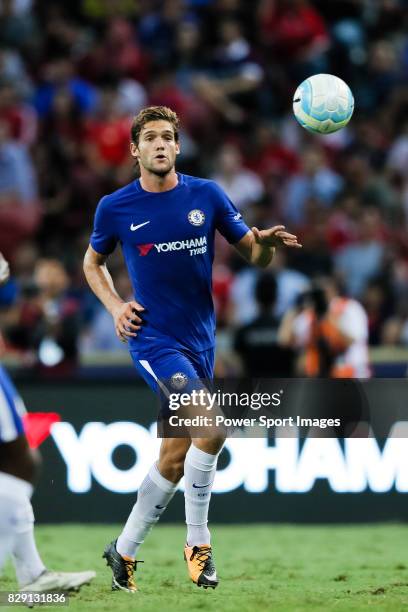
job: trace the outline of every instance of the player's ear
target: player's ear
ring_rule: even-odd
[[[178,155],[180,152],[180,143],[178,142],[176,142],[176,154]]]
[[[137,145],[132,141],[130,143],[130,153],[133,158],[138,159],[139,157],[139,150]]]

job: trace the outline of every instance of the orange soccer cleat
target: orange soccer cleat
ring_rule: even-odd
[[[197,586],[202,586],[206,589],[209,587],[215,589],[218,584],[217,574],[212,555],[212,549],[210,545],[203,545],[190,547],[186,544],[184,551],[184,558],[187,563],[189,574],[193,582],[197,584]]]

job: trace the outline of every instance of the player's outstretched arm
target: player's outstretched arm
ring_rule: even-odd
[[[115,289],[112,278],[107,268],[106,264],[107,256],[96,252],[90,244],[85,255],[83,266],[85,276],[90,287],[113,317],[116,333],[119,339],[123,342],[127,342],[127,337],[135,337],[142,323],[142,319],[137,315],[145,309],[136,301],[124,302]]]
[[[265,230],[260,230],[254,226],[238,243],[234,245],[240,254],[250,263],[262,268],[267,267],[273,258],[276,247],[285,246],[292,248],[302,248],[295,235],[291,234],[285,230],[285,226],[279,225]]]

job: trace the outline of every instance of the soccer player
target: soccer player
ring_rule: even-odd
[[[89,571],[68,573],[47,570],[38,552],[34,537],[34,516],[30,499],[39,465],[39,454],[29,447],[24,431],[22,418],[25,412],[24,404],[5,370],[0,365],[0,572],[7,558],[11,553],[20,589],[26,591],[75,590],[95,578],[95,571]],[[0,252],[0,285],[5,283],[9,276],[9,265]]]
[[[215,331],[211,276],[216,228],[250,264],[265,267],[271,262],[276,246],[300,247],[296,237],[280,226],[265,230],[249,229],[234,206],[221,189],[212,181],[175,173],[175,159],[180,150],[178,116],[168,108],[159,106],[144,109],[134,118],[131,129],[130,153],[140,167],[140,178],[102,199],[96,210],[94,228],[84,260],[84,271],[89,285],[111,314],[118,337],[128,343],[135,367],[153,390],[158,391],[162,382],[213,378]],[[184,553],[191,579],[199,586],[215,588],[218,583],[207,524],[210,497],[218,459],[224,440],[221,434],[211,436],[187,438],[163,438],[158,462],[153,465],[139,488],[137,500],[119,537],[105,548],[104,556],[113,573],[112,590],[136,591],[133,573],[136,566],[136,555],[148,532],[158,520],[175,493],[178,483],[184,474],[187,535]],[[117,293],[106,265],[107,257],[120,241],[136,299],[125,303]]]

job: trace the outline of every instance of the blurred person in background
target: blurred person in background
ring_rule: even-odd
[[[251,322],[235,330],[233,345],[242,362],[242,375],[254,378],[289,377],[293,375],[294,356],[293,348],[282,346],[278,341],[279,319],[273,314],[277,295],[277,284],[274,274],[265,272],[260,275],[256,284],[255,295],[259,313]]]
[[[282,321],[279,333],[280,345],[300,351],[297,370],[298,375],[310,377],[355,378],[366,378],[370,376],[368,356],[368,320],[366,312],[360,303],[351,298],[345,297],[338,282],[334,278],[329,277],[316,280],[309,291],[302,296],[297,307],[287,312]]]
[[[121,352],[127,355],[128,351],[126,346],[119,340],[111,323],[111,316],[98,300],[95,312],[89,325],[82,333],[80,348],[82,354],[90,353],[97,351]],[[125,297],[128,302],[132,297],[132,287],[126,269],[122,268],[113,274],[114,282],[119,294]]]
[[[238,148],[232,144],[225,144],[221,149],[217,158],[216,171],[211,178],[217,182],[235,204],[239,211],[245,211],[251,204],[259,202],[264,194],[264,188],[261,180],[258,174],[244,167],[242,157]]]
[[[386,323],[394,313],[395,305],[394,306],[395,298],[390,280],[385,272],[384,274],[371,280],[368,284],[362,298],[362,304],[367,314],[369,335],[368,340],[370,346],[379,346],[384,342],[383,333]]]
[[[264,121],[255,121],[251,129],[248,143],[246,143],[244,165],[249,169],[265,178],[271,174],[280,176],[283,181],[293,174],[298,170],[299,162],[299,156],[297,152],[286,146],[281,137],[279,126],[274,123],[267,123]]]
[[[16,302],[3,317],[4,334],[10,349],[32,356],[34,363],[45,371],[61,374],[68,374],[76,367],[78,354],[78,340],[81,323],[80,305],[78,300],[69,295],[69,278],[63,264],[55,259],[41,259],[35,264],[34,278],[21,286]]]
[[[18,88],[18,84],[10,80],[0,81],[0,121],[6,122],[9,128],[8,132],[11,139],[25,145],[29,146],[33,144],[37,137],[37,116],[32,106],[26,103]]]
[[[38,28],[32,11],[19,11],[17,0],[2,0],[0,7],[0,27],[2,42],[5,46],[13,47],[17,47],[22,50],[29,51],[31,45],[38,35]]]
[[[297,227],[305,223],[307,216],[307,201],[314,198],[326,207],[331,207],[334,201],[336,196],[341,190],[343,185],[343,181],[341,177],[329,167],[324,149],[320,146],[315,144],[306,148],[300,156],[300,161],[301,169],[289,179],[286,186],[285,201],[285,205],[283,213],[286,220]]]
[[[274,300],[273,309],[270,313],[280,319],[287,310],[295,305],[297,299],[309,286],[309,280],[306,275],[291,267],[289,263],[286,255],[282,250],[276,253],[269,267],[274,274],[277,285],[277,291],[276,300]],[[259,305],[255,298],[256,285],[261,274],[255,269],[251,267],[244,267],[234,277],[231,288],[231,299],[232,321],[237,325],[247,324],[260,314]]]
[[[359,217],[357,229],[357,240],[345,246],[337,252],[334,258],[334,264],[336,272],[344,281],[347,292],[350,296],[361,298],[370,280],[377,276],[381,273],[385,262],[386,244],[386,231],[379,211],[373,207],[362,211]]]
[[[122,113],[119,103],[119,97],[116,87],[113,82],[111,86],[106,85],[101,93],[96,112],[87,122],[84,138],[84,145],[85,159],[88,166],[102,182],[104,189],[113,189],[127,177],[123,175],[123,169],[128,170],[129,179],[131,174],[131,166],[128,155],[128,136],[132,118]]]
[[[342,195],[351,195],[359,198],[363,207],[372,208],[377,208],[382,218],[390,224],[395,224],[398,219],[398,210],[400,207],[400,203],[398,199],[398,193],[390,182],[387,182],[385,174],[374,167],[367,156],[353,151],[352,144],[349,151],[347,148],[344,152],[343,172],[344,180],[344,186],[342,191]]]
[[[326,53],[330,45],[330,40],[324,20],[320,14],[308,0],[260,0],[258,11],[258,19],[264,45],[273,56],[278,57],[285,67],[289,69],[295,79],[301,81],[312,74],[326,71],[327,61]]]
[[[256,105],[256,92],[263,78],[263,69],[252,53],[251,45],[245,37],[240,23],[234,20],[227,19],[218,26],[218,41],[207,74],[198,75],[194,82],[194,88],[196,92],[209,106],[223,117],[228,123],[239,124],[246,120],[248,111]]]
[[[26,145],[12,138],[10,122],[4,118],[0,120],[0,244],[5,255],[11,260],[15,251],[23,241],[34,234],[40,222],[41,210],[38,196],[36,175],[32,160]]]
[[[59,57],[52,57],[42,68],[42,72],[39,83],[34,94],[33,104],[37,111],[40,118],[43,119],[52,111],[54,98],[60,90],[67,90],[72,96],[81,113],[88,114],[92,112],[96,107],[98,99],[98,93],[95,87],[84,79],[77,75],[75,64],[68,55],[61,53]]]

